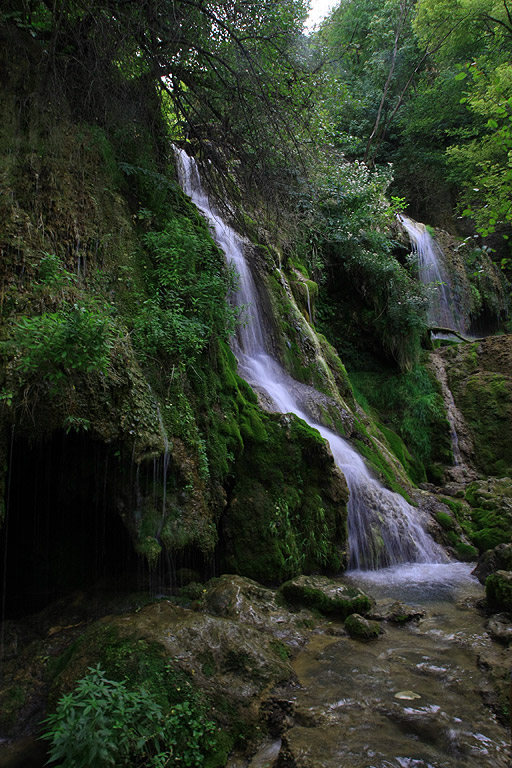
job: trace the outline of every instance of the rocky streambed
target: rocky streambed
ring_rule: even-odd
[[[469,576],[469,566],[455,564],[451,566],[422,566],[423,573],[397,569],[365,577],[360,574],[334,581],[323,577],[300,577],[274,591],[242,577],[226,575],[202,585],[190,584],[179,593],[152,598],[131,595],[122,602],[97,599],[83,593],[30,619],[5,623],[0,706],[3,741],[0,746],[0,766],[43,765],[46,757],[37,739],[38,723],[62,693],[70,691],[91,666],[100,662],[111,675],[132,678],[133,685],[146,685],[153,674],[163,681],[171,668],[173,696],[201,697],[202,711],[217,724],[221,748],[213,764],[239,768],[418,768],[500,767],[510,766],[510,735],[506,718],[511,657],[505,634],[499,644],[487,628],[489,620],[480,607],[484,588]]]

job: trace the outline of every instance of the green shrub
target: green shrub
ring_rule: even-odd
[[[54,384],[68,375],[71,370],[88,373],[95,371],[106,373],[110,357],[110,351],[115,333],[113,323],[107,311],[97,307],[76,302],[73,305],[65,305],[56,312],[22,317],[15,323],[10,340],[4,344],[4,350],[8,353],[16,355],[16,369],[25,377],[33,374]]]
[[[50,762],[59,762],[59,768],[101,768],[111,766],[118,768],[130,768],[135,765],[142,767],[161,768],[172,765],[201,766],[208,751],[216,742],[214,722],[203,719],[189,701],[175,703],[168,709],[142,686],[133,691],[128,688],[126,681],[108,680],[99,664],[90,668],[87,675],[79,681],[74,691],[61,697],[54,714],[49,715],[44,722],[48,728],[41,737],[50,743]]]

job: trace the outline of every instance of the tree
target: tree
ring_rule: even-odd
[[[138,96],[130,101],[151,114],[155,106],[148,103],[148,93],[159,94],[176,138],[197,142],[205,156],[226,171],[227,157],[238,162],[257,178],[264,177],[278,157],[299,156],[294,124],[301,120],[310,94],[294,48],[307,12],[305,0],[188,0],[63,0],[57,4],[51,0],[12,0],[2,19],[24,29],[28,28],[44,53],[40,58],[52,93],[65,88],[67,98],[81,118],[104,125],[109,121],[115,125],[119,121],[114,109],[115,96],[129,89]]]

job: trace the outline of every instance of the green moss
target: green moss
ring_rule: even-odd
[[[455,522],[451,516],[447,513],[442,511],[438,511],[435,515],[436,520],[442,528],[446,531],[453,531],[455,524]]]
[[[469,562],[473,561],[477,559],[479,553],[477,548],[471,545],[464,542],[458,542],[455,546],[455,553],[457,558],[465,562]]]
[[[366,619],[361,616],[356,614],[352,614],[347,617],[344,623],[345,629],[351,637],[363,640],[368,640],[377,638],[383,632],[379,622]]]
[[[426,471],[421,461],[411,455],[402,439],[394,431],[383,425],[379,424],[377,425],[384,436],[393,453],[401,463],[412,482],[416,484],[426,481]]]
[[[226,553],[222,562],[223,571],[239,573],[262,582],[282,581],[301,571],[316,569],[338,571],[343,568],[346,546],[346,487],[334,470],[333,462],[319,433],[294,416],[282,417],[264,414],[265,440],[247,440],[234,469],[234,481],[227,509],[222,519],[221,537]]]
[[[492,611],[497,612],[503,611],[512,615],[512,572],[498,571],[486,578],[486,595],[489,607]]]
[[[512,415],[512,385],[509,377],[505,377],[500,374],[488,372],[476,373],[469,378],[460,397],[460,407],[471,427],[475,444],[475,453],[477,465],[486,473],[498,476],[509,475],[512,467],[512,435],[510,429],[510,419]]]
[[[271,647],[281,660],[286,661],[290,658],[291,653],[289,648],[285,644],[279,640],[273,639],[275,640],[271,640],[270,645]]]
[[[464,529],[470,536],[474,545],[482,552],[492,548],[502,543],[509,543],[512,538],[512,515],[511,511],[512,497],[512,485],[509,478],[498,479],[492,477],[487,481],[475,481],[466,488],[466,499],[471,506],[469,524],[463,523]]]
[[[402,464],[413,482],[421,482],[426,478],[435,482],[442,482],[443,465],[452,465],[450,430],[438,383],[432,376],[424,363],[420,363],[409,373],[400,373],[392,369],[379,369],[349,373],[358,402],[376,418],[393,451]]]
[[[355,441],[358,452],[363,456],[379,478],[388,488],[404,497],[408,503],[414,503],[407,492],[397,480],[396,476],[388,462],[384,458],[381,452],[375,447],[373,443],[369,443],[360,439]]]
[[[474,460],[477,468],[487,475],[502,476],[510,475],[512,466],[512,436],[509,426],[512,416],[512,379],[510,375],[510,362],[512,358],[512,344],[509,336],[489,338],[472,344],[460,345],[453,349],[447,349],[443,354],[447,362],[448,382],[456,403],[470,429],[474,446]]]
[[[280,589],[286,600],[294,605],[307,607],[325,615],[334,616],[344,619],[352,613],[365,613],[372,609],[372,602],[370,598],[356,589],[346,588],[341,596],[332,596],[319,589],[302,584],[298,585],[292,580],[283,584]]]

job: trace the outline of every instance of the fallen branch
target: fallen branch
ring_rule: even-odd
[[[463,342],[470,343],[483,340],[482,338],[468,338],[464,336],[459,332],[453,329],[445,327],[429,327],[428,330],[433,333],[438,334],[451,334],[461,339]]]

